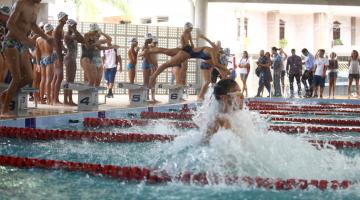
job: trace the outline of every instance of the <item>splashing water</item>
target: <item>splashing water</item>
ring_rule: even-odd
[[[209,145],[203,145],[201,142],[208,124],[214,121],[218,105],[214,97],[210,97],[213,91],[209,90],[206,100],[199,109],[194,119],[195,123],[200,127],[200,130],[189,130],[181,136],[176,138],[174,142],[164,145],[162,149],[162,157],[154,164],[174,175],[184,171],[217,173],[221,175],[256,176],[272,178],[288,178],[340,180],[348,179],[353,180],[360,180],[360,156],[349,157],[336,150],[330,149],[323,149],[319,150],[302,138],[268,131],[266,122],[262,119],[258,113],[252,112],[246,109],[237,111],[227,115],[232,127],[232,130],[219,130],[211,139]]]

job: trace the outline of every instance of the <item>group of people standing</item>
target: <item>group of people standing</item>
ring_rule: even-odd
[[[259,78],[259,85],[256,97],[261,97],[265,86],[270,98],[271,92],[271,82],[273,82],[274,89],[273,93],[273,97],[282,97],[285,91],[285,76],[288,75],[290,86],[290,96],[292,99],[295,95],[294,90],[294,80],[296,80],[297,86],[298,96],[308,98],[323,98],[323,94],[325,86],[326,77],[329,77],[329,98],[335,96],[336,81],[338,74],[339,65],[336,53],[330,53],[329,58],[325,54],[325,50],[323,49],[318,50],[314,57],[306,48],[302,49],[303,60],[298,54],[297,56],[295,48],[291,50],[291,55],[289,56],[281,49],[273,47],[270,52],[260,51],[260,56],[256,64],[257,64],[256,73]],[[356,83],[356,93],[359,97],[359,76],[360,72],[359,57],[357,50],[353,50],[349,64],[348,91],[349,99],[352,92],[352,83],[354,79]],[[305,89],[305,92],[303,96],[301,84],[302,83]],[[245,81],[246,86],[246,79],[240,78]],[[245,51],[244,54],[248,54]]]
[[[14,5],[12,10],[5,6],[0,8],[0,76],[0,82],[9,84],[8,88],[1,93],[0,97],[2,117],[12,117],[9,113],[11,106],[11,100],[17,91],[21,88],[27,85],[31,85],[40,91],[32,95],[34,100],[40,103],[45,104],[56,105],[63,104],[72,106],[76,105],[73,100],[71,90],[64,90],[64,102],[60,103],[59,95],[64,76],[64,67],[65,65],[66,75],[65,80],[70,83],[74,83],[77,68],[76,63],[78,52],[78,43],[82,48],[80,64],[84,71],[84,82],[90,86],[99,86],[105,69],[105,77],[108,83],[109,90],[108,97],[113,97],[112,89],[116,72],[118,70],[122,71],[121,58],[117,50],[118,46],[112,44],[112,38],[106,34],[102,32],[97,24],[90,24],[90,30],[82,36],[77,29],[77,22],[72,19],[68,19],[68,15],[61,11],[57,16],[58,22],[55,28],[52,24],[37,24],[37,17],[40,7],[40,0],[18,0]],[[67,26],[67,32],[64,34],[64,26]]]

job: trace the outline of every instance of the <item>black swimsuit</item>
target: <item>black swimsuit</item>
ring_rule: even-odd
[[[211,57],[205,53],[203,51],[205,47],[203,48],[198,52],[194,52],[192,47],[190,46],[185,46],[182,50],[188,53],[189,55],[190,53],[191,58],[197,58],[205,60],[207,60],[211,59]]]

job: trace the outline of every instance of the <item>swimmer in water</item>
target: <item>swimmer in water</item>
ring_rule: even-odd
[[[208,144],[212,136],[220,129],[231,129],[231,125],[229,120],[226,115],[231,113],[231,112],[239,110],[243,108],[243,103],[244,97],[242,93],[238,84],[234,80],[230,79],[222,79],[214,86],[214,90],[213,94],[218,102],[219,104],[219,109],[217,114],[214,120],[208,127],[204,138],[202,143]]]

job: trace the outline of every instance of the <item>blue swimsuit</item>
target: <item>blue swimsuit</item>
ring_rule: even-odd
[[[204,48],[202,49],[198,52],[194,52],[191,46],[187,46],[182,49],[182,50],[188,53],[189,55],[190,53],[191,58],[197,58],[205,60],[207,60],[211,59],[211,57],[205,53],[203,52]]]

